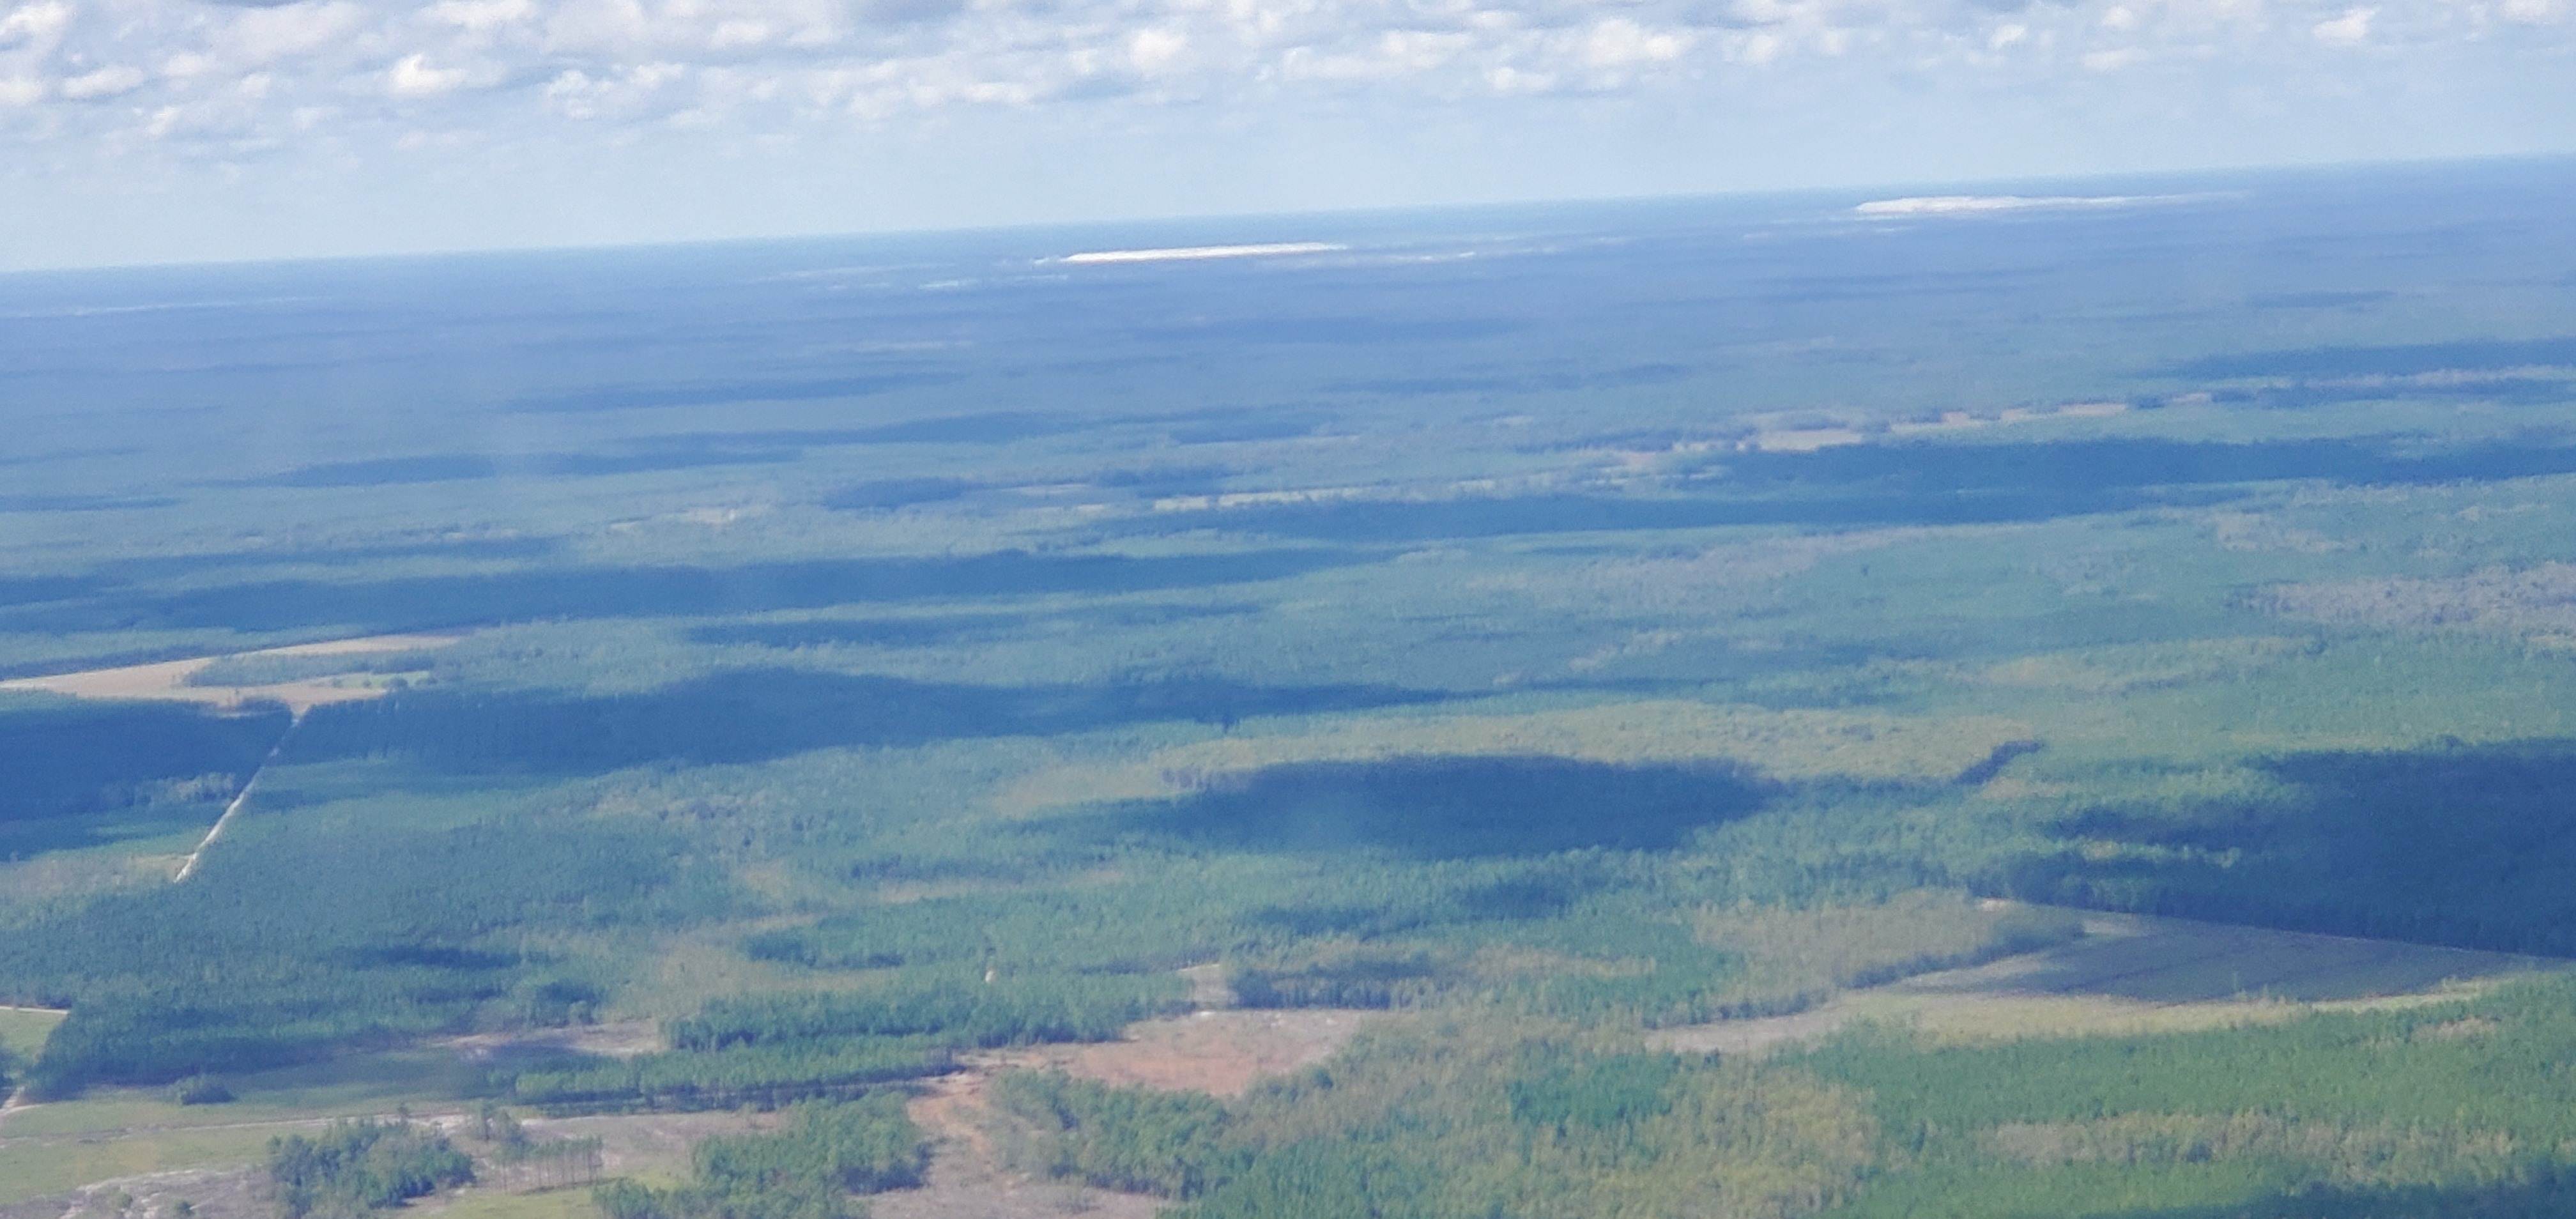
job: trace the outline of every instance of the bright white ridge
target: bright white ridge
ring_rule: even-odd
[[[1293,255],[1343,251],[1346,246],[1328,243],[1304,242],[1293,243],[1253,244],[1082,252],[1066,256],[1057,261],[1068,264],[1113,264]]]

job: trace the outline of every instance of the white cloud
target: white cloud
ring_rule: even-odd
[[[439,69],[427,65],[425,53],[414,53],[397,62],[386,74],[387,91],[399,97],[428,97],[453,91],[466,85],[470,75],[463,69]]]
[[[1922,131],[1894,153],[1925,177],[1974,174],[2015,141],[2115,163],[2135,143],[2171,161],[2267,138],[2307,157],[2292,131],[2364,123],[2352,99],[2414,97],[2432,85],[2489,91],[2489,104],[2458,107],[2424,130],[2473,131],[2503,115],[2528,145],[2576,149],[2576,88],[2553,85],[2576,61],[2576,0],[1273,0],[295,0],[0,0],[0,178],[38,153],[110,175],[154,158],[219,160],[256,146],[327,177],[416,132],[435,149],[487,145],[583,153],[697,134],[706,157],[835,160],[850,147],[901,146],[926,159],[1025,131],[1024,151],[1167,128],[1174,146],[1246,152],[1267,138],[1325,148],[1357,131],[1498,161],[1525,130],[1557,130],[1563,157],[1709,165],[1699,181],[1728,182],[1741,157],[1658,158],[1643,151],[1668,138],[1768,147],[1775,163],[1820,163],[1791,131]],[[1567,181],[1582,190],[1680,189],[1625,168]],[[1368,174],[1417,173],[1412,153],[1387,153]],[[1594,122],[1629,125],[1624,142],[1570,133]],[[2396,155],[2356,138],[2333,156]]]
[[[2312,28],[2312,34],[2317,41],[2334,46],[2355,46],[2367,41],[2371,35],[2373,21],[2379,12],[2378,8],[2351,8],[2339,17],[2316,23]]]
[[[102,68],[62,80],[58,88],[62,97],[74,100],[86,100],[112,97],[129,92],[141,86],[147,79],[142,71],[126,64]]]
[[[1137,71],[1150,74],[1172,68],[1189,49],[1189,38],[1185,33],[1163,28],[1148,28],[1136,32],[1129,41],[1127,56],[1130,63]]]
[[[1651,62],[1668,62],[1679,58],[1693,42],[1688,34],[1666,31],[1651,31],[1626,18],[1612,18],[1596,25],[1585,40],[1581,58],[1588,67],[1611,68]]]
[[[340,42],[366,22],[369,13],[349,0],[325,0],[319,4],[310,2],[241,10],[232,20],[231,26],[219,40],[227,58],[248,65],[260,65],[309,54]]]
[[[537,11],[530,0],[442,0],[424,11],[432,20],[455,26],[468,31],[481,32],[528,21]]]
[[[60,38],[70,24],[72,12],[70,6],[57,0],[45,0],[38,3],[25,4],[0,17],[0,48],[30,45],[48,45]]]

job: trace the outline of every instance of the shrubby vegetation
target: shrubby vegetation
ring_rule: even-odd
[[[715,1137],[698,1144],[692,1155],[694,1174],[690,1184],[661,1190],[622,1179],[597,1188],[595,1198],[606,1219],[861,1219],[866,1206],[850,1196],[917,1184],[927,1161],[921,1134],[904,1115],[901,1095],[882,1094],[849,1103],[800,1105],[790,1110],[787,1127],[775,1133]]]
[[[2465,1200],[2490,1195],[2547,1214],[2534,1199],[2568,1196],[2558,1165],[2576,1133],[2576,1091],[2562,1065],[2576,1052],[2576,982],[2560,978],[2514,985],[2480,999],[2378,1012],[2317,1014],[2283,1025],[2145,1037],[2037,1039],[1985,1046],[1925,1047],[1893,1033],[1865,1031],[1789,1059],[1783,1068],[1806,1071],[1869,1095],[1879,1123],[1911,1167],[1871,1186],[1852,1216],[2086,1213],[2206,1206],[2253,1214],[2304,1213],[2331,1217],[2428,1213],[2437,1198],[2482,1215]]]
[[[1514,1037],[1457,1027],[1376,1038],[1332,1066],[1261,1088],[1235,1102],[1098,1085],[1040,1073],[1005,1077],[992,1088],[1010,1154],[1026,1169],[1193,1202],[1184,1215],[1222,1217],[1318,1213],[1467,1217],[1493,1214],[1766,1216],[1809,1214],[1855,1194],[1875,1159],[1876,1128],[1861,1096],[1795,1072],[1749,1070],[1700,1059],[1571,1048],[1557,1037]]]
[[[249,825],[190,882],[109,896],[0,937],[0,995],[72,1009],[28,1075],[38,1095],[62,1096],[91,1083],[161,1084],[202,1072],[235,1073],[309,1059],[355,1042],[467,1029],[487,1007],[528,1012],[526,981],[542,982],[554,964],[517,936],[531,930],[653,926],[721,911],[730,899],[727,879],[674,854],[671,841],[629,828],[508,820],[441,831],[384,829],[351,836],[267,833]]]
[[[291,1135],[270,1140],[267,1170],[287,1219],[346,1219],[474,1180],[473,1162],[443,1135],[405,1122],[337,1122],[317,1138]]]

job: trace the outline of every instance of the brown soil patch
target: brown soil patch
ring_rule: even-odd
[[[1130,1027],[1123,1041],[1042,1047],[1035,1057],[1072,1075],[1117,1085],[1137,1085],[1168,1090],[1196,1090],[1223,1097],[1239,1094],[1261,1078],[1285,1074],[1322,1062],[1345,1044],[1374,1013],[1327,1009],[1202,1011],[1186,1017],[1143,1022]]]
[[[532,1135],[545,1140],[600,1137],[603,1178],[637,1176],[675,1181],[686,1177],[690,1170],[690,1153],[696,1144],[710,1137],[778,1127],[785,1120],[778,1114],[755,1115],[733,1112],[637,1114],[526,1120],[525,1126]]]
[[[1332,1010],[1266,1011],[1227,1010],[1131,1025],[1121,1042],[1047,1046],[970,1058],[964,1069],[933,1080],[908,1108],[913,1120],[938,1140],[924,1187],[881,1194],[871,1200],[878,1219],[1019,1219],[1080,1214],[1110,1219],[1149,1219],[1167,1200],[1036,1179],[1001,1168],[987,1132],[986,1086],[993,1075],[1004,1070],[1053,1068],[1105,1083],[1236,1095],[1260,1079],[1318,1064],[1340,1048],[1375,1013]]]
[[[315,705],[380,698],[386,689],[378,684],[327,677],[271,685],[238,687],[190,686],[187,678],[226,656],[179,660],[0,682],[0,690],[41,690],[85,699],[186,701],[230,708],[255,699],[282,702],[298,715]],[[394,634],[330,641],[239,653],[234,656],[334,656],[418,650],[452,645],[461,635]]]

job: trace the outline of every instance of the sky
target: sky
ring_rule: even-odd
[[[1419,205],[1955,182],[2206,168],[2576,152],[2576,0],[1536,0],[0,0],[0,269],[686,240]],[[1293,223],[1246,224],[1247,238],[1294,240]]]

